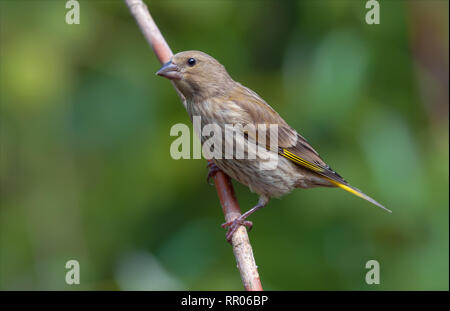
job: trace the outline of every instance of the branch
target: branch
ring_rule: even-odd
[[[232,245],[237,264],[245,290],[259,291],[263,290],[262,287],[254,258],[252,249],[245,226],[241,226],[234,234],[232,238]],[[126,3],[145,37],[161,64],[165,63],[170,60],[173,54],[150,14],[146,5],[140,0],[125,0]],[[220,170],[213,177],[226,222],[234,220],[242,214],[233,189],[230,178]],[[186,102],[182,94],[174,86],[184,105],[186,108]]]

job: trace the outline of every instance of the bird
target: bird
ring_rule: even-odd
[[[245,185],[253,192],[259,196],[257,204],[252,208],[232,221],[223,224],[223,228],[228,228],[226,239],[230,242],[235,231],[243,224],[251,228],[252,223],[246,218],[268,204],[271,198],[282,196],[297,188],[306,189],[316,187],[337,187],[349,192],[391,213],[391,211],[358,189],[352,186],[322,160],[317,151],[268,104],[254,91],[233,80],[223,65],[213,57],[203,52],[192,50],[177,53],[157,71],[156,75],[170,79],[186,101],[186,108],[191,120],[195,117],[201,117],[201,131],[207,124],[214,124],[224,131],[226,124],[255,125],[261,124],[270,125],[276,125],[278,129],[277,137],[278,141],[275,148],[267,145],[263,151],[265,155],[254,159],[246,158],[237,158],[234,154],[231,158],[221,157],[213,157],[213,167],[210,174],[219,169],[232,178]],[[275,169],[261,169],[261,163],[266,156],[276,156],[278,161]],[[258,141],[258,131],[254,132],[244,132],[244,140]],[[203,145],[208,138],[197,133],[200,137]],[[269,135],[263,132],[259,135]]]

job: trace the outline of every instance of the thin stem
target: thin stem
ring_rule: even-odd
[[[259,291],[263,290],[254,258],[252,249],[245,226],[241,226],[234,234],[231,242],[238,267],[245,290]],[[173,54],[169,46],[156,25],[147,7],[142,0],[125,0],[125,1],[145,37],[161,64],[170,60]],[[230,178],[220,170],[213,177],[226,222],[232,221],[241,215],[241,211],[238,204]],[[174,86],[184,105],[186,108],[186,102],[183,96]]]

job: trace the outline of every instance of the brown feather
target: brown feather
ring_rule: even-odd
[[[206,124],[218,124],[224,133],[225,124],[235,125],[239,124],[244,127],[249,124],[253,124],[257,130],[258,124],[265,124],[267,129],[274,124],[278,125],[278,148],[274,150],[270,149],[270,131],[266,131],[266,148],[265,152],[273,155],[272,151],[281,155],[277,168],[273,170],[261,170],[260,165],[263,161],[261,157],[255,160],[247,159],[227,159],[223,157],[214,161],[223,171],[233,178],[246,185],[253,191],[259,194],[262,201],[267,202],[269,198],[285,194],[297,187],[307,188],[319,186],[339,187],[384,208],[383,206],[357,189],[351,186],[338,174],[331,169],[308,142],[285,122],[274,109],[267,104],[259,95],[232,79],[224,67],[215,59],[200,51],[185,51],[174,55],[171,61],[175,66],[177,79],[173,81],[176,86],[185,97],[187,101],[187,110],[190,117],[201,116],[202,129]],[[258,131],[254,132],[247,132],[246,138],[258,143]],[[189,65],[189,58],[195,58],[197,64]],[[202,143],[206,139],[201,135]]]
[[[306,139],[289,126],[279,114],[256,93],[236,82],[236,86],[226,95],[218,99],[220,100],[233,102],[243,109],[244,114],[240,116],[240,120],[234,120],[238,123],[259,125],[257,124],[265,124],[268,126],[271,124],[278,124],[278,150],[276,150],[280,155],[285,156],[284,150],[287,150],[304,160],[316,166],[321,170],[311,170],[315,173],[345,184],[348,184],[343,178],[329,167],[320,157],[318,153],[306,140]],[[266,145],[270,148],[270,132],[266,130]],[[256,142],[258,141],[258,130],[255,137],[250,134],[248,138]],[[309,169],[309,167],[294,161],[297,165],[301,165]],[[287,158],[292,161],[288,156]]]

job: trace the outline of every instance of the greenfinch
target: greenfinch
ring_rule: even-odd
[[[192,121],[194,117],[200,117],[202,129],[209,123],[218,126],[225,132],[226,124],[257,125],[261,124],[277,126],[277,148],[268,145],[263,150],[267,156],[277,155],[278,159],[276,169],[261,169],[261,163],[263,156],[252,159],[248,158],[226,157],[223,150],[220,157],[213,158],[214,163],[221,170],[232,178],[247,186],[254,192],[259,195],[258,203],[252,208],[233,221],[223,224],[223,227],[228,227],[227,238],[228,242],[239,226],[252,224],[245,219],[251,214],[267,205],[271,197],[279,197],[297,188],[328,187],[338,187],[370,202],[390,212],[382,205],[356,188],[352,186],[326,164],[312,146],[294,129],[287,124],[281,116],[258,95],[253,91],[232,79],[224,67],[214,58],[200,51],[184,51],[173,56],[170,61],[162,66],[157,75],[170,79],[184,96],[186,100],[186,109]],[[254,133],[245,133],[244,139],[257,140],[258,132]],[[207,138],[200,134],[203,145]]]

